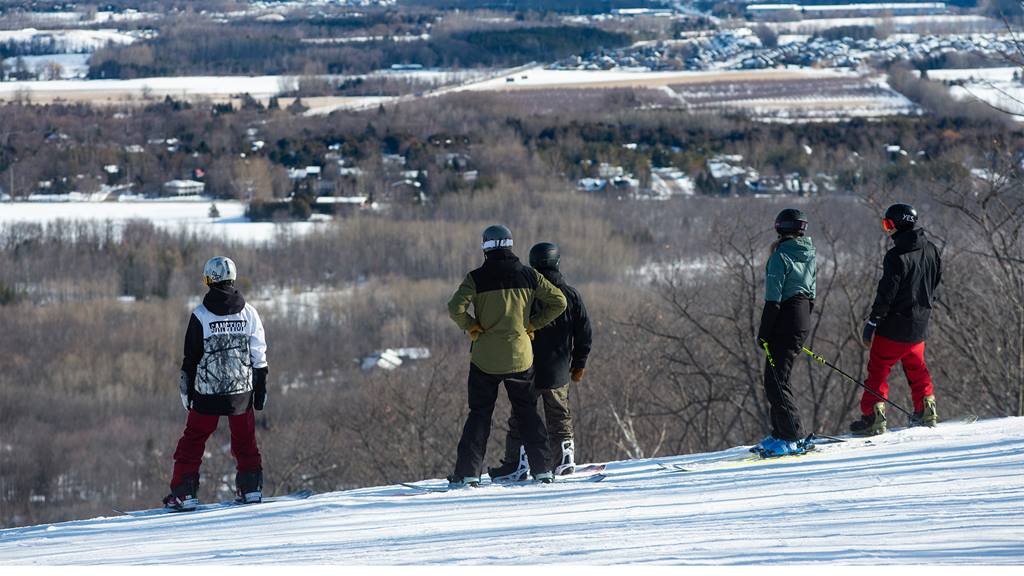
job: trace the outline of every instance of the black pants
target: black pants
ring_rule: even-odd
[[[764,370],[764,387],[769,404],[773,436],[786,440],[797,440],[803,437],[799,415],[793,396],[790,383],[790,376],[794,360],[800,352],[810,329],[810,314],[814,303],[802,296],[796,296],[782,303],[769,340],[769,349],[775,364],[773,368],[766,358]]]
[[[468,381],[468,396],[469,412],[458,447],[458,456],[454,474],[457,477],[479,477],[490,432],[492,414],[497,397],[499,384],[504,382],[513,413],[519,423],[519,432],[525,447],[531,470],[534,475],[548,470],[549,451],[546,427],[537,409],[537,395],[533,383],[533,370],[511,374],[496,375],[484,373],[471,363]]]

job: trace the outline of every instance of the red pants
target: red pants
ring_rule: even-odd
[[[878,335],[873,336],[868,367],[868,375],[864,386],[888,399],[888,386],[887,379],[892,368],[897,362],[901,362],[911,390],[914,412],[923,411],[923,398],[933,394],[933,383],[924,360],[925,342],[911,343],[898,342]],[[873,405],[881,400],[875,395],[865,391],[861,400],[861,410],[864,415],[871,415]]]
[[[187,476],[198,475],[205,449],[205,443],[217,428],[221,416],[200,414],[194,410],[189,410],[185,429],[174,454],[174,465],[171,483],[172,490]],[[253,409],[249,409],[246,413],[227,417],[231,434],[231,451],[236,460],[238,472],[252,472],[262,470],[261,457],[255,438],[255,418]]]

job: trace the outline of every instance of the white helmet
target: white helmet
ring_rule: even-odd
[[[230,258],[222,256],[215,256],[207,261],[204,267],[203,276],[204,282],[207,286],[226,281],[232,281],[236,279],[237,275],[236,265]]]

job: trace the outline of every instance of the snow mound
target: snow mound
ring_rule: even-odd
[[[173,564],[187,558],[189,564],[324,563],[369,565],[454,563],[519,565],[524,563],[781,564],[789,563],[1019,565],[1024,558],[1024,417],[967,423],[947,422],[934,429],[910,429],[834,445],[806,457],[725,466],[708,464],[712,460],[745,454],[745,446],[718,453],[609,463],[604,482],[483,488],[417,495],[399,484],[316,495],[307,500],[144,517],[117,516],[0,531],[0,564]],[[685,462],[697,471],[671,473],[660,465]]]

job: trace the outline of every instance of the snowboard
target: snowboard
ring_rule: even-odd
[[[409,483],[400,483],[400,485],[414,490],[421,494],[434,493],[445,493],[453,491],[472,491],[492,488],[497,487],[510,488],[534,486],[545,486],[547,485],[530,480],[498,483],[487,482],[483,482],[477,487],[450,488],[446,485],[427,486]],[[608,475],[599,473],[582,476],[576,475],[556,477],[555,481],[551,485],[571,483],[602,482]]]
[[[125,515],[135,517],[144,517],[168,514],[183,514],[229,508],[254,505],[259,503],[248,504],[235,500],[221,502],[202,504],[193,509],[187,510],[177,510],[165,507],[144,510],[132,511],[126,511],[114,507],[112,511]],[[311,490],[300,490],[285,495],[266,497],[262,499],[261,503],[268,503],[286,501],[305,500],[314,494]]]

